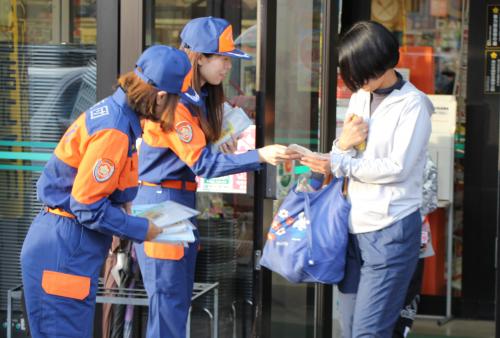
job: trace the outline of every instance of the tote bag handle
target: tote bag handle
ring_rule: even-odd
[[[305,264],[314,265],[314,261],[312,258],[312,244],[313,246],[312,239],[312,224],[308,224],[306,228],[307,236],[307,246],[308,260]],[[304,210],[305,218],[311,223],[310,200],[309,193],[304,193]],[[345,199],[348,193],[348,177],[343,177],[342,188],[342,194]],[[332,183],[333,175],[329,175],[325,178],[324,183],[330,184]]]
[[[345,198],[347,196],[348,192],[348,177],[344,176],[343,179],[342,194],[344,197]],[[333,178],[333,176],[332,174],[328,174],[323,181],[323,186],[325,185],[329,185]]]
[[[349,181],[348,177],[344,177],[343,179],[342,194],[344,198],[346,198],[348,194],[348,181]]]

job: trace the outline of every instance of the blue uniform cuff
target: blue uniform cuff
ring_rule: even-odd
[[[249,165],[253,165],[253,167],[248,169],[248,171],[258,170],[263,168],[264,163],[260,163],[259,155],[257,150],[250,150],[245,153],[239,154],[238,160],[242,160],[240,161]]]
[[[126,236],[136,242],[143,242],[145,239],[148,231],[149,223],[148,219],[141,217],[127,215],[127,232]]]

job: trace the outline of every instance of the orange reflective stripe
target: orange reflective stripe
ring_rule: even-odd
[[[46,211],[60,216],[74,219],[77,218],[72,214],[59,208],[53,208],[45,207]]]
[[[234,45],[232,27],[233,26],[229,25],[228,26],[222,33],[219,38],[219,48],[218,52],[229,52],[234,50],[235,49]]]
[[[119,190],[124,191],[129,188],[133,188],[138,186],[139,179],[138,178],[138,157],[137,152],[134,152],[131,157],[127,158],[119,178],[118,187]]]
[[[124,169],[127,163],[129,146],[129,137],[124,133],[115,129],[106,129],[96,132],[90,139],[85,150],[84,150],[82,159],[78,167],[78,171],[73,184],[72,195],[79,203],[87,204],[91,204],[109,196],[119,187],[119,179],[122,174],[127,175],[132,171],[131,166],[124,174]]]
[[[197,189],[197,183],[195,182],[190,182],[186,181],[185,184],[185,190],[192,191],[196,191]]]
[[[148,257],[157,259],[176,260],[181,260],[184,256],[184,249],[183,245],[172,244],[149,242],[144,242],[144,249],[145,253]]]
[[[54,152],[57,157],[62,161],[73,168],[77,168],[83,155],[85,145],[89,138],[85,123],[85,113],[82,113],[67,130],[58,144]]]
[[[192,82],[193,73],[193,69],[191,67],[191,69],[185,77],[183,83],[181,91],[183,93],[187,91]]]
[[[174,120],[174,127],[183,122],[185,129],[191,133],[190,137],[182,140],[177,130],[173,129],[165,132],[158,123],[147,121],[144,126],[143,141],[151,147],[161,147],[170,149],[185,163],[189,166],[193,166],[197,162],[200,157],[202,152],[206,145],[206,140],[205,135],[200,125],[198,118],[192,115],[188,108],[184,104],[179,103],[176,108]]]
[[[183,188],[183,182],[178,180],[168,180],[161,182],[161,184],[160,185],[165,188],[169,188],[173,189],[182,190]]]
[[[75,275],[52,271],[44,270],[42,278],[42,287],[45,292],[52,295],[76,299],[83,300],[90,294],[90,277]]]
[[[195,182],[176,180],[167,180],[158,184],[142,181],[141,184],[145,186],[152,186],[150,187],[160,186],[164,188],[176,189],[179,190],[196,191],[197,189],[197,183]]]

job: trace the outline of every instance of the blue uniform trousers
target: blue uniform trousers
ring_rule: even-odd
[[[32,337],[36,338],[43,337],[51,338],[64,337],[86,338],[92,336],[95,302],[99,273],[110,246],[112,237],[83,227],[73,219],[56,215],[45,211],[41,211],[31,225],[22,247],[21,258],[22,277],[29,323]],[[78,280],[90,278],[90,287],[80,289],[80,283],[72,284],[72,276]],[[57,278],[47,279],[43,283],[44,270],[55,274]],[[71,298],[75,295],[66,294],[71,288],[79,293],[83,299]],[[70,279],[58,279],[62,274]]]
[[[408,216],[381,230],[358,234],[351,234],[349,240],[345,276],[343,281],[339,283],[342,336],[346,338],[357,337],[367,337],[388,338],[392,337],[393,329],[403,305],[410,280],[414,272],[418,260],[421,234],[421,217],[418,210]]]
[[[144,252],[144,244],[134,244],[145,288],[147,292],[149,301],[147,332],[147,338],[186,338],[186,324],[190,306],[194,279],[196,259],[199,244],[198,240],[184,249],[184,256],[178,260],[151,258]],[[140,186],[138,194],[134,201],[135,205],[159,203],[168,200],[174,201],[192,208],[195,207],[196,192],[159,187]],[[197,239],[199,234],[195,233]]]

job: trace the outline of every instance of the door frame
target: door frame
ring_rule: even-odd
[[[274,144],[274,139],[276,80],[275,74],[276,60],[277,2],[272,0],[260,0],[258,6],[259,30],[258,47],[259,63],[257,69],[256,147]],[[255,213],[254,236],[254,294],[253,337],[270,337],[271,333],[272,277],[270,270],[262,269],[259,262],[265,241],[265,224],[270,224],[273,216],[273,199],[276,177],[276,172],[268,165],[265,170],[258,172],[255,177],[254,207]],[[322,67],[321,90],[322,94],[320,103],[321,107],[319,120],[320,132],[320,152],[329,152],[331,144],[335,138],[336,118],[337,52],[335,47],[338,41],[338,18],[339,8],[338,1],[323,0],[323,23]],[[332,338],[333,306],[333,286],[316,283],[314,287],[314,321],[313,338]]]

